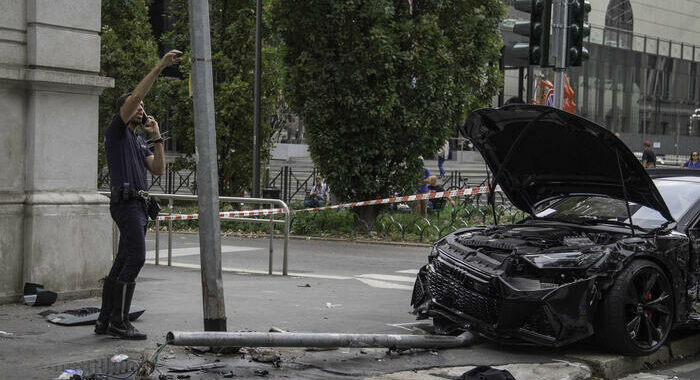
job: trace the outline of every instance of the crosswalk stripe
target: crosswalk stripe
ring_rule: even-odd
[[[194,256],[198,256],[200,253],[200,247],[191,247],[187,248],[180,248],[172,249],[172,257]],[[222,246],[221,248],[222,254],[241,252],[259,250],[263,250],[263,248],[252,247],[238,246]],[[146,256],[149,260],[155,258],[155,250],[150,250],[146,252]],[[168,252],[167,248],[163,249],[160,249],[160,258],[167,257]]]
[[[412,286],[398,284],[390,282],[377,280],[366,278],[361,278],[357,277],[356,279],[372,287],[378,288],[389,289],[413,290]]]
[[[415,277],[399,276],[393,275],[371,274],[363,274],[355,277],[366,278],[385,281],[383,280],[389,281],[408,282],[412,283],[415,282]]]

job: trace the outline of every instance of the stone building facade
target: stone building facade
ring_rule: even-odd
[[[100,49],[101,3],[95,0],[0,0],[0,124],[0,263],[0,302],[17,301],[22,294],[24,282],[40,283],[64,297],[88,294],[99,286],[98,279],[106,273],[111,260],[112,230],[107,198],[96,192],[98,120],[98,99],[104,88],[113,87],[113,79],[100,76]]]

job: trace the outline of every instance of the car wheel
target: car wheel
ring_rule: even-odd
[[[596,333],[598,341],[620,354],[639,356],[651,354],[663,345],[671,329],[673,318],[673,294],[670,282],[662,269],[656,264],[647,260],[635,260],[619,274],[612,287],[604,297],[596,326]]]

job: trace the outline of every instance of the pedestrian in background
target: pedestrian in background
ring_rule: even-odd
[[[688,161],[687,161],[681,165],[682,168],[695,169],[700,169],[700,160],[698,156],[698,152],[692,152],[690,157]]]
[[[650,141],[644,141],[642,145],[643,145],[642,161],[642,166],[645,168],[656,168],[656,156],[654,152],[650,147]]]
[[[160,74],[162,70],[181,61],[180,51],[170,50],[158,63],[139,83],[133,91],[122,95],[117,102],[117,111],[105,132],[104,146],[110,175],[111,194],[110,199],[110,214],[120,231],[119,249],[109,273],[104,280],[102,294],[102,305],[94,330],[96,334],[108,334],[124,339],[143,340],[148,337],[131,325],[128,317],[135,288],[135,281],[145,261],[145,236],[148,219],[147,209],[149,200],[147,191],[146,168],[157,176],[165,173],[165,163],[163,143],[157,121],[145,113],[143,100]],[[152,153],[145,139],[135,133],[138,126],[151,135],[149,142],[154,144]]]
[[[330,203],[330,194],[327,185],[320,175],[315,176],[315,183],[311,190],[308,198],[304,200],[304,206],[308,208],[313,207],[319,207],[324,206]]]
[[[442,147],[438,150],[437,154],[438,160],[438,165],[439,173],[440,178],[444,178],[445,172],[443,165],[449,155],[449,140],[446,140]]]
[[[429,170],[423,166],[421,179],[417,188],[417,194],[424,194],[428,193],[428,185],[430,181],[429,178],[431,175]],[[418,199],[413,202],[413,213],[419,215],[423,217],[427,217],[428,199]],[[417,158],[423,163],[424,161],[422,155]]]
[[[454,208],[455,202],[447,192],[443,198],[438,198],[430,199],[428,203],[428,208],[431,212],[435,210],[439,210],[443,208],[446,201],[448,201]],[[445,190],[443,186],[438,184],[438,180],[436,176],[431,176],[427,179],[429,180],[428,188],[429,192],[444,192]]]

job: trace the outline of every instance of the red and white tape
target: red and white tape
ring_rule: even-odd
[[[347,203],[329,206],[291,210],[289,212],[300,212],[315,211],[356,207],[372,205],[387,204],[406,202],[416,200],[441,198],[449,196],[454,197],[464,196],[489,193],[489,187],[475,187],[439,192],[434,192],[395,197],[365,201]],[[253,216],[264,216],[284,213],[284,209],[279,208],[273,209],[264,209],[240,211],[223,212],[219,213],[220,218],[229,218]],[[166,215],[157,217],[159,221],[177,220],[189,220],[198,219],[198,214],[176,214],[172,215]],[[501,191],[498,186],[495,191]]]

